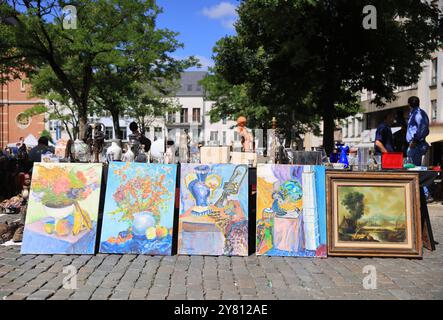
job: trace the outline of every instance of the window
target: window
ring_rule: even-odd
[[[188,84],[187,87],[187,91],[192,91],[193,89],[193,85],[192,84]]]
[[[21,92],[25,92],[26,88],[25,89],[25,84],[24,80],[20,80],[20,90]]]
[[[437,106],[437,100],[432,100],[431,103],[431,108],[432,122],[438,121],[437,120],[438,113]]]
[[[199,85],[196,86],[196,91],[201,92],[202,90],[201,86]]]
[[[106,127],[105,130],[105,138],[106,140],[113,139],[113,127]]]
[[[155,127],[154,130],[154,137],[160,139],[162,138],[162,128],[160,127]]]
[[[348,137],[348,120],[346,120],[348,119],[344,120],[342,131],[343,135],[343,137]]]
[[[120,127],[120,132],[123,140],[126,140],[127,138],[127,128],[125,127]]]
[[[192,119],[193,122],[195,122],[199,123],[201,118],[200,110],[201,112],[200,108],[193,108]]]
[[[431,81],[430,85],[432,86],[436,86],[437,84],[438,65],[437,61],[438,61],[436,57],[435,59],[432,60],[431,65]]]
[[[210,134],[210,141],[213,142],[218,142],[218,132],[216,131],[211,131]]]
[[[25,113],[21,113],[17,115],[16,119],[16,123],[19,128],[24,129],[28,127],[30,125],[31,121],[31,117],[25,114]]]
[[[180,122],[183,123],[187,123],[188,121],[188,109],[186,108],[182,108],[180,114]]]
[[[170,123],[174,123],[176,122],[176,118],[175,113],[168,113],[168,120],[166,120]]]
[[[351,118],[348,123],[348,136],[350,137],[354,137],[355,135],[355,127],[354,120],[355,119]]]
[[[222,143],[223,145],[227,145],[227,135],[226,131],[223,131],[222,134]]]
[[[223,125],[227,124],[227,118],[225,117],[223,117],[222,122],[222,124],[225,124]]]

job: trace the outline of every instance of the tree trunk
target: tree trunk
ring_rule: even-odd
[[[114,129],[115,139],[119,139],[121,140],[124,138],[120,129],[119,118],[119,112],[117,111],[111,111],[111,113]],[[117,109],[116,107],[115,109]]]
[[[335,126],[334,119],[335,109],[333,96],[330,92],[326,92],[323,96],[321,101],[323,116],[323,147],[328,155],[333,151],[334,147],[334,136]]]
[[[79,111],[79,120],[78,124],[79,128],[78,138],[84,141],[86,132],[88,119],[87,118],[87,114],[81,114]]]

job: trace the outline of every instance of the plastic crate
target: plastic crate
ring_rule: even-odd
[[[382,169],[403,169],[403,153],[401,152],[392,152],[390,153],[383,153],[382,156]]]

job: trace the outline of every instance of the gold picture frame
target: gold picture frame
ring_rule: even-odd
[[[327,195],[328,256],[360,256],[421,258],[423,245],[421,231],[419,180],[417,173],[361,172],[328,172],[326,177]]]

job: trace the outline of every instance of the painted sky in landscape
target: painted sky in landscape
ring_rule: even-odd
[[[158,16],[158,27],[162,28],[166,28],[179,33],[178,40],[184,44],[184,48],[179,50],[172,55],[177,58],[184,58],[193,55],[199,58],[203,67],[201,70],[205,70],[213,64],[211,57],[213,48],[216,42],[223,36],[236,34],[233,25],[237,18],[235,10],[239,1],[228,0],[158,0],[157,3],[163,9],[163,13]]]

